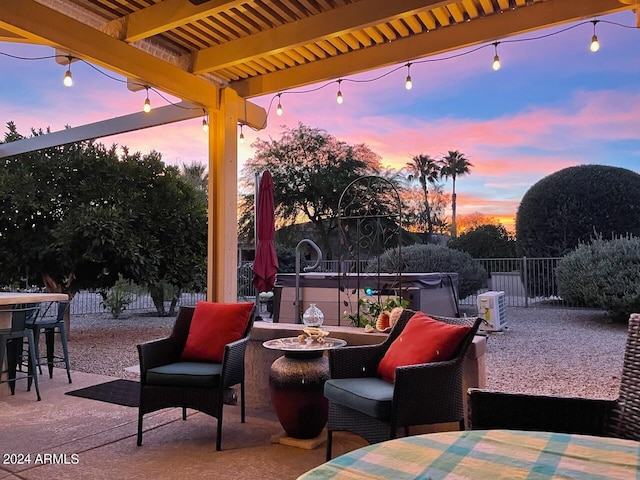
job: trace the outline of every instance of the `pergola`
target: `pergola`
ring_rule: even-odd
[[[237,123],[259,128],[266,126],[266,111],[247,99],[400,63],[561,24],[633,9],[640,27],[640,0],[207,0],[0,0],[0,41],[39,44],[54,47],[64,61],[79,58],[131,79],[131,83],[156,88],[199,108],[190,110],[162,107],[147,114],[139,113],[0,146],[0,158],[56,145],[133,130],[209,114],[209,190],[208,298],[219,301],[236,301],[237,270]]]

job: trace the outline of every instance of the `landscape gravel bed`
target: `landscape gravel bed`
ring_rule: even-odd
[[[616,398],[619,386],[627,328],[625,324],[611,322],[603,311],[566,309],[546,307],[507,307],[507,327],[503,333],[490,333],[487,337],[487,388],[506,391],[568,395],[598,398]],[[73,315],[69,345],[72,369],[87,372],[126,378],[136,377],[124,369],[138,364],[136,344],[168,335],[175,320],[173,317],[157,317],[145,312],[125,312],[122,318],[114,319],[109,314]]]
[[[612,323],[607,315],[602,311],[565,309],[544,307],[520,308],[507,308],[507,328],[504,333],[489,333],[487,340],[487,388],[498,390],[576,396],[594,398],[616,398],[619,387],[628,325],[620,323]]]

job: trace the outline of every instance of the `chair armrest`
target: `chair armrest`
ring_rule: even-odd
[[[447,361],[426,363],[406,366],[396,367],[396,374],[393,404],[397,422],[397,426],[438,423],[459,421],[464,419],[463,394],[462,384],[463,378],[463,363],[459,358]]]
[[[246,349],[250,338],[247,336],[226,345],[225,346],[224,356],[222,366],[222,383],[224,387],[232,386],[242,382],[244,379],[244,362]]]
[[[177,354],[176,352],[177,348],[175,339],[171,336],[137,345],[140,365],[141,381],[144,382],[146,377],[145,373],[149,369],[168,364],[173,362]]]
[[[510,393],[476,389],[469,389],[468,395],[469,415],[470,424],[472,429],[494,429],[501,428],[508,429],[531,430],[598,435],[604,435],[606,431],[607,420],[612,409],[616,404],[615,400],[580,398],[532,394]]]
[[[330,378],[353,378],[370,377],[376,375],[377,367],[387,348],[382,344],[371,345],[343,347],[329,350],[328,354],[330,374]]]

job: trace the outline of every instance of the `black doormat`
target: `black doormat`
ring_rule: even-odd
[[[140,383],[136,381],[121,379],[116,380],[72,391],[66,392],[67,395],[75,396],[132,407],[138,407],[139,403],[140,387]]]

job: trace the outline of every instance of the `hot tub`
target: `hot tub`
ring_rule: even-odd
[[[299,278],[301,311],[303,312],[312,302],[322,310],[325,318],[324,325],[349,325],[349,320],[342,318],[345,311],[356,313],[358,297],[378,302],[378,291],[382,300],[390,296],[396,296],[398,291],[398,274],[383,274],[372,276],[361,276],[346,274],[313,272],[300,274]],[[409,301],[409,308],[436,315],[447,316],[459,316],[458,291],[458,273],[403,273],[401,278],[402,296]],[[274,291],[273,322],[296,323],[295,308],[295,298],[296,274],[278,274]],[[344,291],[340,291],[338,280],[340,275],[344,283]],[[365,295],[369,289],[374,290],[374,295]]]

